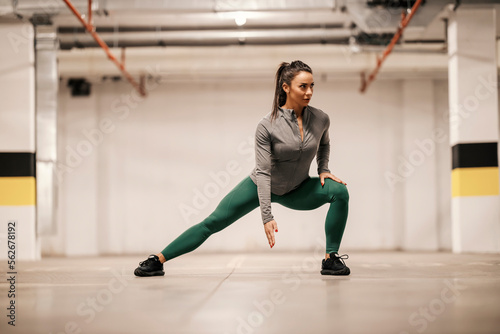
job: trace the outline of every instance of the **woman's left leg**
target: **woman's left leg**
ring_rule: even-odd
[[[326,247],[326,253],[338,252],[348,216],[348,208],[349,194],[346,186],[330,179],[325,179],[325,183],[322,187],[319,177],[310,177],[303,182],[298,188],[284,195],[280,196],[272,194],[272,201],[280,204],[286,207],[297,210],[312,210],[330,202],[330,206],[325,221]]]

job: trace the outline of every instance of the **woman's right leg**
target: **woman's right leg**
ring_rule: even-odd
[[[215,210],[205,219],[201,222],[191,227],[184,232],[163,249],[161,253],[167,261],[186,253],[194,250],[198,247],[212,234],[218,232],[227,227],[240,218],[253,210],[259,206],[257,187],[248,175],[226,195],[221,201]]]

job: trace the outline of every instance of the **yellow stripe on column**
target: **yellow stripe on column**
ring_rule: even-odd
[[[452,187],[452,197],[467,196],[488,196],[499,195],[499,167],[477,167],[475,168],[456,168],[452,170],[452,177],[451,181]]]
[[[35,177],[0,177],[0,206],[13,206],[36,205],[36,181]]]

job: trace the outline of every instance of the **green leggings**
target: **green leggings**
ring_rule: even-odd
[[[299,187],[288,193],[280,196],[271,193],[271,201],[276,202],[286,207],[297,210],[313,210],[329,202],[330,204],[325,223],[326,245],[326,253],[337,252],[339,248],[347,220],[349,195],[345,185],[329,179],[325,179],[325,183],[322,187],[319,177],[310,177],[299,185]],[[189,228],[174,240],[161,252],[167,261],[186,253],[194,250],[198,247],[211,235],[222,230],[259,206],[257,187],[248,175],[221,200],[214,212],[201,222]]]

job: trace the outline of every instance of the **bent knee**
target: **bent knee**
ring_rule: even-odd
[[[329,190],[329,194],[328,194],[331,201],[341,201],[348,202],[349,200],[349,193],[347,188],[346,185],[337,182],[330,179],[327,180],[330,181]]]

